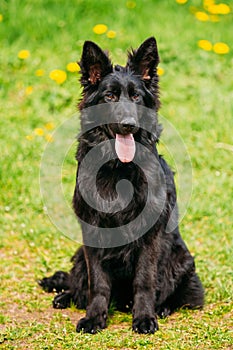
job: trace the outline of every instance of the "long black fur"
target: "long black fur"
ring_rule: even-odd
[[[83,96],[79,106],[81,113],[81,124],[83,129],[88,118],[93,117],[85,114],[86,108],[106,103],[124,101],[146,107],[153,112],[150,121],[151,132],[127,121],[141,117],[123,108],[121,112],[123,118],[121,122],[96,127],[80,135],[77,153],[79,167],[88,152],[103,141],[114,139],[116,133],[126,134],[132,132],[135,140],[147,148],[157,160],[156,164],[147,163],[146,155],[140,154],[154,182],[153,190],[154,202],[158,201],[162,193],[165,197],[165,205],[159,218],[146,233],[134,241],[129,237],[130,243],[112,248],[91,247],[89,243],[96,240],[95,231],[82,224],[84,245],[79,248],[72,259],[73,267],[69,273],[58,271],[52,276],[38,282],[48,292],[55,290],[60,293],[55,296],[53,303],[54,308],[67,308],[72,301],[78,308],[87,308],[86,317],[78,321],[77,330],[92,333],[106,327],[109,303],[113,301],[116,308],[123,311],[132,308],[133,318],[133,330],[140,333],[153,333],[159,328],[156,315],[167,316],[180,307],[198,308],[203,306],[204,294],[201,283],[195,271],[194,260],[179,234],[176,209],[176,192],[172,172],[163,158],[158,155],[156,147],[161,130],[156,115],[160,105],[159,98],[157,67],[159,60],[156,41],[153,37],[148,39],[136,50],[132,50],[128,55],[128,61],[125,67],[113,66],[107,55],[93,42],[85,41],[81,62],[81,81],[83,88]],[[129,180],[134,188],[133,199],[127,207],[113,214],[102,212],[90,207],[81,196],[78,178],[79,170],[77,172],[77,178],[73,201],[74,210],[79,219],[97,227],[120,227],[130,222],[138,216],[146,204],[148,189],[147,181],[141,169],[134,162],[124,163],[116,158],[105,163],[98,172],[97,187],[100,194],[103,198],[111,200],[116,197],[116,184],[123,179]],[[172,216],[173,223],[172,231],[167,229]],[[85,183],[86,188],[91,192],[92,184]],[[124,234],[132,235],[133,231]],[[150,212],[153,216],[153,207]]]

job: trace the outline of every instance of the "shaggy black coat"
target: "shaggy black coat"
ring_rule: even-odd
[[[153,184],[150,201],[150,209],[140,229],[148,227],[145,234],[137,236],[137,227],[132,224],[132,231],[120,228],[135,220],[146,205],[148,198],[148,179],[141,168],[133,162],[123,163],[115,156],[109,160],[99,169],[96,184],[100,197],[110,201],[118,196],[121,210],[111,213],[95,209],[87,204],[80,191],[80,186],[85,186],[86,191],[92,192],[92,180],[87,167],[83,177],[79,180],[79,167],[73,200],[73,207],[81,223],[84,244],[72,258],[73,267],[69,273],[58,271],[51,277],[42,279],[39,283],[46,290],[50,292],[55,289],[59,294],[55,296],[53,303],[55,308],[67,308],[72,301],[78,308],[87,308],[86,317],[78,321],[77,330],[92,333],[106,327],[109,303],[112,301],[117,309],[122,310],[132,309],[133,317],[133,330],[142,333],[153,333],[159,328],[156,315],[167,316],[179,307],[197,308],[203,306],[204,294],[201,283],[195,271],[194,260],[181,237],[178,228],[176,201],[176,192],[172,172],[163,158],[159,156],[156,147],[162,129],[157,120],[157,112],[160,105],[159,100],[157,66],[159,59],[155,38],[149,38],[136,50],[132,50],[128,55],[128,61],[125,67],[117,66],[113,67],[108,55],[92,42],[85,42],[81,62],[81,81],[83,88],[83,97],[80,103],[82,133],[79,138],[77,160],[80,166],[87,153],[103,141],[114,140],[116,134],[132,133],[135,141],[145,146],[157,161],[151,162],[147,154],[137,148],[135,158],[138,157]],[[87,107],[109,104],[109,112],[114,102],[127,102],[121,105],[117,122],[110,122],[90,128],[94,114],[86,112]],[[124,190],[116,192],[116,184],[123,179],[130,181],[133,186],[133,197],[128,206],[124,207]],[[104,236],[94,227],[112,228],[117,227],[121,239],[128,244],[117,246],[114,235]],[[139,109],[130,112],[129,104],[133,106],[145,106],[149,111],[144,129]],[[105,150],[100,148],[95,157],[104,157]],[[150,219],[156,216],[158,218],[151,224]],[[159,203],[162,199],[164,203],[161,210]]]

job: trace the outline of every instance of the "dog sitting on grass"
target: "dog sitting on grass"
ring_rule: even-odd
[[[69,273],[58,271],[53,276],[42,279],[39,283],[48,293],[55,289],[58,293],[53,300],[54,308],[67,308],[72,302],[80,309],[86,308],[86,316],[78,321],[77,331],[94,333],[106,327],[109,306],[112,301],[118,310],[132,310],[133,318],[133,330],[139,333],[154,333],[158,328],[157,316],[165,317],[180,307],[196,308],[203,307],[204,291],[195,270],[194,260],[180,235],[177,216],[176,191],[173,177],[173,173],[163,158],[158,154],[156,146],[159,140],[161,129],[157,119],[157,112],[160,107],[157,68],[159,59],[156,40],[152,37],[142,43],[138,49],[130,51],[126,66],[113,66],[107,54],[94,43],[90,41],[85,41],[80,63],[81,71],[81,83],[83,87],[83,96],[79,105],[82,132],[79,138],[77,153],[78,167],[73,202],[74,210],[81,223],[84,245],[79,248],[72,259],[73,267]],[[91,198],[93,185],[91,166],[83,166],[82,175],[80,174],[86,155],[97,148],[93,160],[101,163],[96,178],[96,186],[99,197],[110,203],[116,200],[116,209],[111,212],[97,209],[85,200],[84,192]],[[127,187],[116,187],[123,179],[133,185],[132,197],[125,207]],[[94,119],[99,117],[91,111],[96,109],[105,111],[104,121],[102,125]],[[113,155],[102,165],[102,160],[110,150]],[[105,142],[111,142],[111,147],[106,149],[101,145]],[[147,212],[139,222],[138,218],[146,207]],[[86,128],[86,124],[94,126]]]

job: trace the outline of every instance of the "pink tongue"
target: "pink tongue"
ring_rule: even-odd
[[[121,162],[125,163],[130,162],[133,160],[135,153],[135,143],[133,135],[131,134],[124,135],[116,134],[115,150],[116,150],[117,155],[119,158]]]

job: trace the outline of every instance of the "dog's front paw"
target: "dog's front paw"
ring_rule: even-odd
[[[85,333],[89,333],[94,334],[103,329],[106,328],[106,318],[98,316],[99,317],[91,318],[86,317],[81,319],[80,319],[77,325],[76,330],[78,332],[82,331]]]
[[[133,330],[138,333],[143,334],[152,334],[159,329],[157,321],[155,317],[143,317],[139,318],[135,318],[133,321]]]

